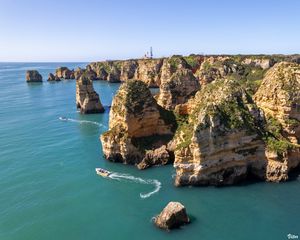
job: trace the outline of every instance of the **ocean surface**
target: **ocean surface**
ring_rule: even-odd
[[[83,115],[77,112],[75,104],[75,80],[68,80],[52,83],[46,81],[48,73],[60,66],[74,68],[78,66],[84,67],[86,63],[0,63],[0,240],[17,240],[102,239],[144,240],[151,239],[181,239],[221,240],[242,239],[248,240],[259,239],[287,239],[288,234],[300,235],[300,178],[283,184],[267,183],[252,183],[236,186],[219,188],[213,187],[193,187],[177,188],[173,186],[174,169],[170,166],[156,167],[141,172],[134,167],[108,162],[103,158],[99,135],[107,130],[109,117],[107,108],[105,114]],[[166,232],[156,228],[151,221],[152,217],[158,214],[169,201],[180,201],[185,205],[193,223],[178,230]],[[112,98],[120,84],[110,84],[104,81],[94,81],[94,86],[105,106],[111,105]],[[44,83],[29,84],[25,82],[25,72],[29,69],[37,69],[43,76]],[[102,167],[114,172],[112,178],[105,179],[95,174],[95,167]],[[63,121],[61,117],[67,117],[69,121]]]

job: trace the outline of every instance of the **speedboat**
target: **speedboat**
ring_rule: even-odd
[[[103,177],[107,177],[112,173],[107,170],[100,168],[95,168],[97,174]]]

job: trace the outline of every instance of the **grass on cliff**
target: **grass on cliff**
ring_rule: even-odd
[[[297,147],[296,145],[292,143],[287,139],[283,136],[283,127],[281,123],[276,119],[272,117],[268,117],[266,120],[266,132],[263,138],[266,144],[268,150],[276,152],[278,155],[282,157],[284,153],[288,152],[287,151]],[[290,120],[294,123],[292,119]]]

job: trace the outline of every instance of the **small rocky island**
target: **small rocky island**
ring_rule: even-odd
[[[96,92],[93,87],[93,83],[85,72],[76,79],[76,105],[79,110],[80,108],[80,112],[84,114],[98,113],[102,113],[104,112],[104,108],[101,103],[100,100],[99,96]]]
[[[300,164],[299,142],[300,134],[300,68],[298,56],[209,56],[191,55],[187,57],[175,56],[169,58],[98,62],[89,64],[89,69],[95,73],[97,78],[109,81],[119,81],[124,82],[113,101],[110,115],[109,130],[100,137],[105,157],[111,161],[133,164],[142,169],[155,165],[162,165],[173,162],[176,171],[175,186],[192,185],[228,185],[237,183],[251,176],[266,181],[278,182],[288,180],[292,170],[298,168]],[[159,94],[153,98],[148,87],[159,87]]]
[[[40,73],[36,70],[28,70],[26,73],[26,81],[29,82],[42,82],[42,77]]]
[[[154,222],[156,226],[162,229],[169,230],[176,228],[178,228],[183,225],[190,223],[190,220],[186,212],[186,210],[184,206],[179,202],[169,202],[168,204],[158,216],[154,217]]]

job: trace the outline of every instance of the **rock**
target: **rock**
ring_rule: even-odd
[[[163,78],[160,87],[160,91],[158,99],[158,104],[165,108],[169,110],[174,110],[177,105],[186,103],[190,98],[194,96],[196,92],[200,89],[200,84],[198,80],[193,74],[191,70],[187,69],[181,69],[176,70],[176,72],[172,74],[171,78]]]
[[[48,78],[47,82],[48,81],[61,81],[61,79],[54,75],[55,74],[49,73]]]
[[[267,120],[267,130],[271,133],[267,137],[267,148],[266,155],[268,162],[265,176],[268,181],[280,181],[287,180],[290,170],[299,166],[300,162],[299,142],[300,140],[300,65],[295,63],[282,62],[275,65],[268,71],[259,88],[255,94],[254,99],[256,103],[264,112]]]
[[[275,63],[276,62],[272,59],[268,58],[256,58],[258,59],[252,58],[246,58],[243,62],[243,64],[249,65],[257,67],[261,67],[263,69],[268,69],[274,65]]]
[[[60,68],[56,69],[56,73],[55,75],[59,78],[69,79],[73,79],[75,78],[73,70],[71,70],[66,67],[58,67]]]
[[[157,227],[167,230],[171,229],[178,228],[183,225],[189,223],[190,221],[185,208],[181,203],[177,202],[169,202],[168,204],[159,215],[154,218],[154,222]]]
[[[129,61],[125,61],[121,62],[121,67],[120,80],[122,81],[126,81],[134,78],[135,73],[138,67],[137,61],[131,60],[127,60]]]
[[[236,183],[247,177],[249,167],[258,165],[256,160],[265,158],[265,146],[263,140],[259,137],[262,130],[263,119],[259,110],[245,90],[236,82],[228,80],[218,80],[206,86],[196,94],[195,98],[190,100],[189,105],[191,109],[187,122],[183,122],[177,129],[175,140],[176,144],[174,168],[176,168],[176,176],[175,183],[177,186],[188,185],[228,185]],[[265,164],[264,159],[261,164]]]
[[[133,80],[129,80],[121,85],[119,90],[113,100],[110,112],[109,129],[106,133],[102,134],[100,139],[102,143],[103,151],[106,159],[124,163],[137,165],[143,160],[145,156],[150,157],[151,153],[145,154],[149,150],[154,150],[164,145],[172,138],[174,129],[175,119],[172,113],[161,108],[156,102],[146,84],[141,81]],[[154,161],[154,165],[160,161]],[[161,159],[161,163],[166,161]],[[145,160],[149,166],[148,161]]]
[[[137,67],[134,77],[134,78],[144,82],[145,83],[150,87],[159,87],[160,83],[160,76],[161,68],[163,63],[163,59],[141,59],[137,61],[138,65],[138,69]]]
[[[282,62],[277,64],[271,69],[267,73],[263,81],[258,90],[254,96],[254,99],[258,106],[263,109],[263,110],[268,117],[277,119],[283,128],[283,132],[284,136],[289,138],[291,142],[298,144],[300,139],[300,131],[299,127],[300,119],[300,65],[295,63]]]
[[[121,72],[120,71],[117,67],[113,65],[107,77],[107,81],[110,82],[114,83],[116,82],[120,82],[120,76]]]
[[[29,82],[42,82],[42,77],[40,73],[36,70],[28,70],[26,73],[26,81]]]
[[[84,69],[83,69],[79,67],[75,69],[74,74],[75,79],[77,79],[84,73]]]
[[[216,80],[206,86],[196,94],[195,98],[191,99],[184,105],[179,105],[176,109],[177,113],[188,114],[188,120],[180,125],[177,130],[175,139],[176,145],[174,166],[176,170],[175,184],[179,186],[186,185],[229,185],[239,182],[250,175],[266,181],[278,182],[288,180],[290,171],[300,165],[299,141],[300,137],[300,66],[295,63],[288,63],[282,62],[271,68],[267,73],[255,95],[251,97],[243,87],[234,80]]]
[[[95,91],[93,87],[93,83],[88,76],[84,73],[76,80],[76,104],[77,108],[79,108],[81,113],[87,114],[94,113],[103,113],[104,109],[100,101],[99,96]]]
[[[145,169],[152,166],[159,165],[165,165],[171,162],[172,160],[172,159],[167,149],[166,145],[164,145],[154,150],[150,150],[146,151],[145,155],[143,159],[137,166],[139,170]]]

